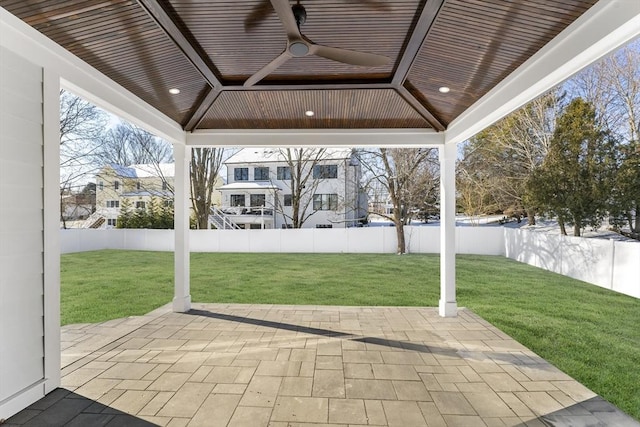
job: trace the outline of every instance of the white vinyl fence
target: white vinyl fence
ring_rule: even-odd
[[[461,254],[500,255],[625,294],[640,298],[640,242],[613,241],[598,239],[589,239],[500,227],[480,227],[467,226],[456,228],[456,251]],[[189,236],[191,252],[265,252],[298,253],[396,253],[396,232],[394,227],[370,227],[365,228],[330,229],[208,230],[191,230]],[[75,229],[61,231],[61,253],[67,253],[106,249],[174,251],[174,230],[140,230],[118,229],[106,230]],[[415,226],[404,229],[409,253],[440,253],[440,230],[438,226]]]
[[[256,230],[191,230],[189,236],[191,252],[270,252],[293,253],[396,253],[396,227],[366,227],[362,228],[330,229],[278,229]],[[61,253],[68,253],[107,249],[164,251],[173,251],[174,245],[173,230],[120,229],[103,230],[84,229],[61,230]],[[457,253],[493,255],[505,255],[503,231],[501,227],[457,227]],[[405,235],[410,253],[440,253],[440,229],[436,226],[405,226]]]
[[[505,228],[505,255],[509,258],[622,293],[628,295],[640,298],[640,242],[606,240],[602,239],[585,238]]]

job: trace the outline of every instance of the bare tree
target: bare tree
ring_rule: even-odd
[[[640,39],[620,49],[577,75],[567,83],[567,88],[571,93],[584,99],[593,104],[596,109],[599,123],[605,127],[608,131],[614,133],[619,140],[629,142],[638,141],[640,134]]]
[[[167,142],[134,125],[127,122],[121,122],[111,129],[103,135],[101,148],[97,154],[102,165],[111,164],[126,166],[137,164],[158,164],[172,161],[173,154],[171,145]]]
[[[526,214],[529,224],[535,224],[536,207],[527,195],[527,184],[533,174],[542,164],[548,152],[557,116],[560,110],[563,98],[557,89],[535,100],[479,133],[464,146],[463,156],[458,165],[457,178],[461,204],[468,215],[480,215],[501,212],[519,219]]]
[[[211,198],[224,157],[224,148],[194,148],[192,151],[190,172],[191,176],[191,197],[192,205],[196,218],[197,229],[207,229],[212,200]]]
[[[66,209],[66,203],[64,199],[72,196],[83,188],[88,177],[97,171],[94,163],[95,153],[100,149],[101,139],[109,119],[105,112],[89,102],[69,92],[60,90],[60,120],[59,124],[60,138],[60,191],[61,219],[63,229],[67,226],[66,222],[67,218],[64,213]]]
[[[121,122],[103,134],[99,150],[94,154],[94,160],[98,168],[108,165],[118,165],[122,166],[143,165],[148,172],[160,178],[162,184],[163,194],[157,194],[164,198],[170,198],[174,193],[172,180],[166,176],[166,170],[160,165],[173,162],[173,150],[169,143],[128,122]],[[160,190],[154,184],[153,188],[146,188],[151,192],[156,193]]]
[[[438,197],[439,167],[436,149],[392,148],[382,148],[372,151],[361,151],[360,156],[363,167],[366,171],[369,179],[375,181],[382,186],[387,193],[392,207],[392,214],[380,213],[380,215],[392,221],[396,227],[397,241],[397,253],[402,254],[406,252],[406,245],[404,233],[404,227],[422,210],[434,205]]]
[[[291,214],[285,209],[281,200],[276,196],[276,211],[280,213],[285,219],[286,224],[294,228],[302,228],[303,224],[317,211],[312,208],[313,196],[318,186],[322,181],[321,177],[314,177],[314,168],[327,158],[327,149],[311,148],[287,148],[274,151],[274,155],[282,158],[287,165],[287,171],[284,176],[277,177],[288,184],[291,195]]]

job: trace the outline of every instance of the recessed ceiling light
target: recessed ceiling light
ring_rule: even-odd
[[[309,117],[313,117],[315,115],[314,111],[311,110],[307,110],[305,113],[306,116]]]
[[[169,88],[169,93],[173,94],[175,95],[180,93],[180,90],[177,88],[171,88],[170,90]]]
[[[439,88],[439,92],[444,93],[448,93],[450,92],[450,88],[446,86],[443,86]]]

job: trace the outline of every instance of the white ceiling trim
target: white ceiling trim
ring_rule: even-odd
[[[579,71],[640,35],[640,0],[600,0],[582,16],[539,51],[509,76],[452,122],[445,132],[445,140],[447,144],[465,141],[495,122],[566,80]]]
[[[36,64],[59,75],[61,79],[61,86],[88,100],[98,106],[124,119],[142,127],[152,133],[170,142],[184,144],[185,134],[180,125],[110,79],[86,63],[34,29],[4,9],[0,7],[0,44],[10,50]]]
[[[212,146],[229,147],[328,147],[334,148],[345,147],[415,147],[438,146],[444,144],[444,133],[431,130],[421,129],[331,129],[297,130],[279,129],[281,130],[199,130],[187,134],[186,141],[187,146],[200,147]]]

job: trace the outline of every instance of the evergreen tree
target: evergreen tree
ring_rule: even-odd
[[[135,209],[133,216],[133,226],[130,228],[150,228],[150,219],[148,214],[146,208],[140,208]]]
[[[162,200],[162,207],[160,213],[160,227],[158,228],[165,229],[174,229],[174,217],[173,200],[166,198]]]
[[[580,236],[582,229],[586,226],[598,227],[608,210],[615,166],[615,144],[613,138],[602,130],[596,121],[596,115],[594,106],[580,98],[575,98],[567,107],[559,118],[551,140],[548,154],[542,166],[537,170],[528,186],[532,201],[555,215],[558,219],[562,233],[566,234],[565,224],[573,225],[575,236]]]
[[[120,210],[120,214],[117,220],[117,228],[133,228],[133,216],[132,205],[130,199],[124,198],[121,202]]]
[[[146,205],[147,216],[148,222],[148,228],[152,229],[156,229],[160,228],[161,222],[161,215],[160,206],[158,205],[158,201],[156,197],[151,197],[150,201]]]
[[[611,213],[614,219],[613,224],[615,227],[619,228],[625,225],[629,227],[632,237],[636,238],[640,238],[640,142],[636,141],[624,146],[621,150],[622,157],[620,166],[616,174],[613,194],[612,197],[612,206]]]

